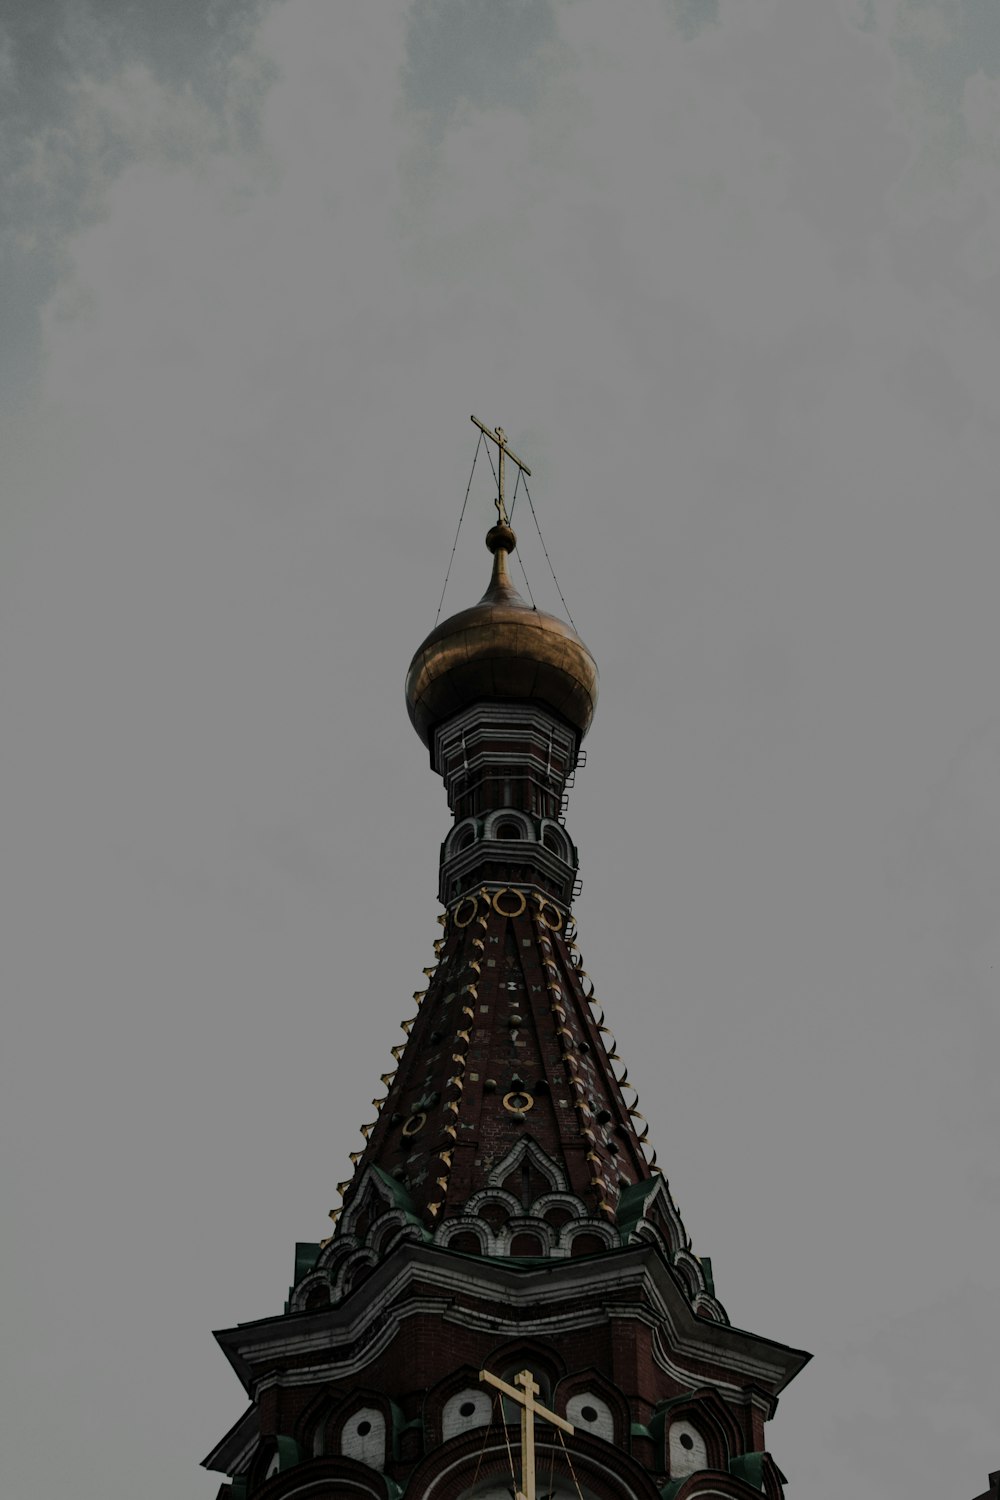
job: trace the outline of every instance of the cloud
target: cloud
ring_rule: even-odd
[[[405,99],[410,109],[427,114],[433,133],[439,136],[463,101],[484,109],[499,106],[528,109],[538,98],[547,67],[551,65],[550,50],[557,33],[554,0],[416,0],[410,9],[403,81]]]
[[[151,0],[104,0],[99,7],[70,0],[30,0],[8,7],[0,27],[0,83],[3,87],[5,126],[0,147],[0,270],[5,288],[0,321],[0,402],[31,388],[40,350],[39,310],[60,279],[69,237],[107,212],[109,186],[131,162],[150,156],[179,165],[222,151],[249,153],[256,149],[260,107],[274,70],[254,48],[255,31],[273,0],[177,0],[168,7]]]

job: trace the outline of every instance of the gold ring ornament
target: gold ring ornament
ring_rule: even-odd
[[[522,1091],[512,1091],[505,1095],[503,1101],[504,1108],[509,1112],[516,1115],[528,1112],[534,1106],[534,1097],[529,1093]]]
[[[538,920],[549,929],[557,932],[561,930],[563,923],[561,914],[555,906],[547,902],[541,902],[537,914]]]
[[[421,1112],[410,1117],[402,1127],[402,1134],[407,1137],[412,1137],[422,1129],[426,1122],[427,1118],[426,1113]]]
[[[519,891],[508,888],[502,888],[494,893],[492,900],[493,909],[499,914],[511,918],[517,917],[524,913],[527,904],[524,895]],[[512,910],[500,904],[502,897],[511,897],[515,904]]]
[[[474,896],[467,896],[460,901],[453,914],[453,919],[456,927],[463,928],[469,926],[476,916],[478,911],[478,899]],[[468,915],[463,918],[463,914],[468,908]]]

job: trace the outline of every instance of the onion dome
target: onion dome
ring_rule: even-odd
[[[598,671],[593,657],[574,629],[567,623],[528,604],[517,591],[509,575],[508,556],[516,547],[516,537],[510,526],[501,522],[490,530],[485,541],[494,558],[491,584],[478,604],[457,613],[434,628],[415,653],[406,679],[406,700],[411,721],[426,746],[431,747],[435,728],[474,703],[492,700],[542,702],[584,736],[592,721],[598,693]]]

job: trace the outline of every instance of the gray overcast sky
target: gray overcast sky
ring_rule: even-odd
[[[582,850],[581,945],[688,1226],[735,1323],[815,1352],[771,1426],[771,1448],[800,1500],[974,1496],[1000,1461],[996,1371],[1000,1307],[997,1053],[1000,1049],[1000,713],[997,676],[1000,426],[1000,11],[993,0],[431,0],[397,3],[9,0],[0,10],[3,528],[0,587],[3,1048],[3,1492],[11,1497],[214,1496],[195,1464],[242,1410],[242,1393],[209,1330],[281,1310],[297,1240],[319,1238],[432,947],[444,796],[404,715],[403,672],[434,615],[475,443],[469,411],[502,425],[534,470],[533,493],[571,609],[602,670],[602,699],[568,824]],[[490,483],[479,468],[446,605],[455,609],[483,591]],[[535,597],[559,607],[526,516],[515,516]]]

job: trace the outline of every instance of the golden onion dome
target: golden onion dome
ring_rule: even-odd
[[[561,619],[534,608],[521,597],[510,579],[507,558],[516,546],[515,533],[502,522],[490,530],[485,541],[494,558],[491,584],[478,604],[459,612],[434,628],[415,653],[406,679],[406,700],[411,721],[424,743],[430,748],[435,728],[469,705],[484,701],[535,701],[543,703],[585,735],[592,720],[598,693],[598,674],[595,661],[575,630]]]

